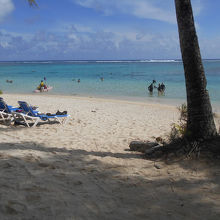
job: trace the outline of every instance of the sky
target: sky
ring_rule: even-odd
[[[0,0],[0,61],[27,60],[107,60],[152,59],[177,59],[181,58],[174,3],[174,0],[36,0],[38,3],[38,7],[33,8],[29,6],[26,0]],[[191,0],[193,8],[194,16],[202,57],[207,59],[220,58],[220,30],[219,26],[220,20],[220,0]]]

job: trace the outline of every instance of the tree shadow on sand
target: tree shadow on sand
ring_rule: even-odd
[[[21,119],[19,122],[18,118],[16,122],[9,120],[2,121],[1,119],[0,124],[0,125],[4,125],[4,127],[0,127],[0,131],[7,131],[14,130],[18,130],[26,128],[28,128],[28,127]],[[36,126],[38,127],[42,125],[51,124],[59,124],[59,122],[57,121],[40,121],[42,122],[38,122],[38,124]],[[32,127],[34,124],[34,122],[32,123],[29,122],[29,126]]]
[[[141,172],[130,174],[125,171],[130,168],[120,163],[114,163],[104,162],[103,157],[103,152],[99,152],[60,148],[52,148],[32,142],[25,142],[21,143],[0,143],[0,170],[1,174],[0,183],[0,193],[1,197],[0,204],[0,219],[109,219],[216,219],[220,218],[219,203],[219,179],[220,171],[217,177],[207,170],[207,175],[195,180],[192,178],[181,178],[175,179],[175,175],[163,175],[161,171],[162,169],[148,168],[153,170],[151,176],[142,175]],[[130,159],[119,154],[110,153],[106,156],[117,158]],[[14,156],[10,155],[12,151]],[[98,160],[102,157],[102,161]]]

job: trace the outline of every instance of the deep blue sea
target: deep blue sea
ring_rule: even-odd
[[[149,100],[158,102],[163,101],[174,101],[184,102],[186,98],[183,64],[180,60],[141,60],[137,61],[38,61],[4,62],[0,62],[0,89],[5,93],[32,93],[36,88],[44,77],[46,77],[46,83],[54,87],[48,94],[56,94],[101,97],[106,97],[123,99],[142,100]],[[208,83],[208,88],[211,99],[214,103],[220,104],[220,60],[204,60],[203,62]],[[163,82],[166,86],[166,90],[164,96],[159,96],[156,88],[152,96],[149,94],[147,88],[154,78],[157,84]],[[5,82],[12,79],[13,83]],[[80,83],[77,83],[78,79],[80,79]]]

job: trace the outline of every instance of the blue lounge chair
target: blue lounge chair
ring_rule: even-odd
[[[2,97],[0,97],[0,117],[2,121],[3,119],[4,124],[6,120],[10,120],[13,121],[13,117],[12,113],[20,109],[6,104]]]
[[[54,114],[54,115],[49,114],[51,115],[42,114],[36,111],[34,111],[30,105],[23,101],[18,101],[19,105],[22,110],[22,112],[14,112],[12,113],[15,119],[15,120],[19,118],[19,119],[24,121],[25,124],[29,127],[30,127],[30,123],[27,121],[32,121],[33,124],[34,122],[33,127],[34,127],[41,121],[49,121],[53,120],[57,121],[61,124],[65,124],[70,116],[70,115],[58,115]]]

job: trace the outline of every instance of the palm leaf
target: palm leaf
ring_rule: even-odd
[[[33,6],[37,7],[38,6],[35,0],[28,0],[29,5],[32,7],[35,7]]]

